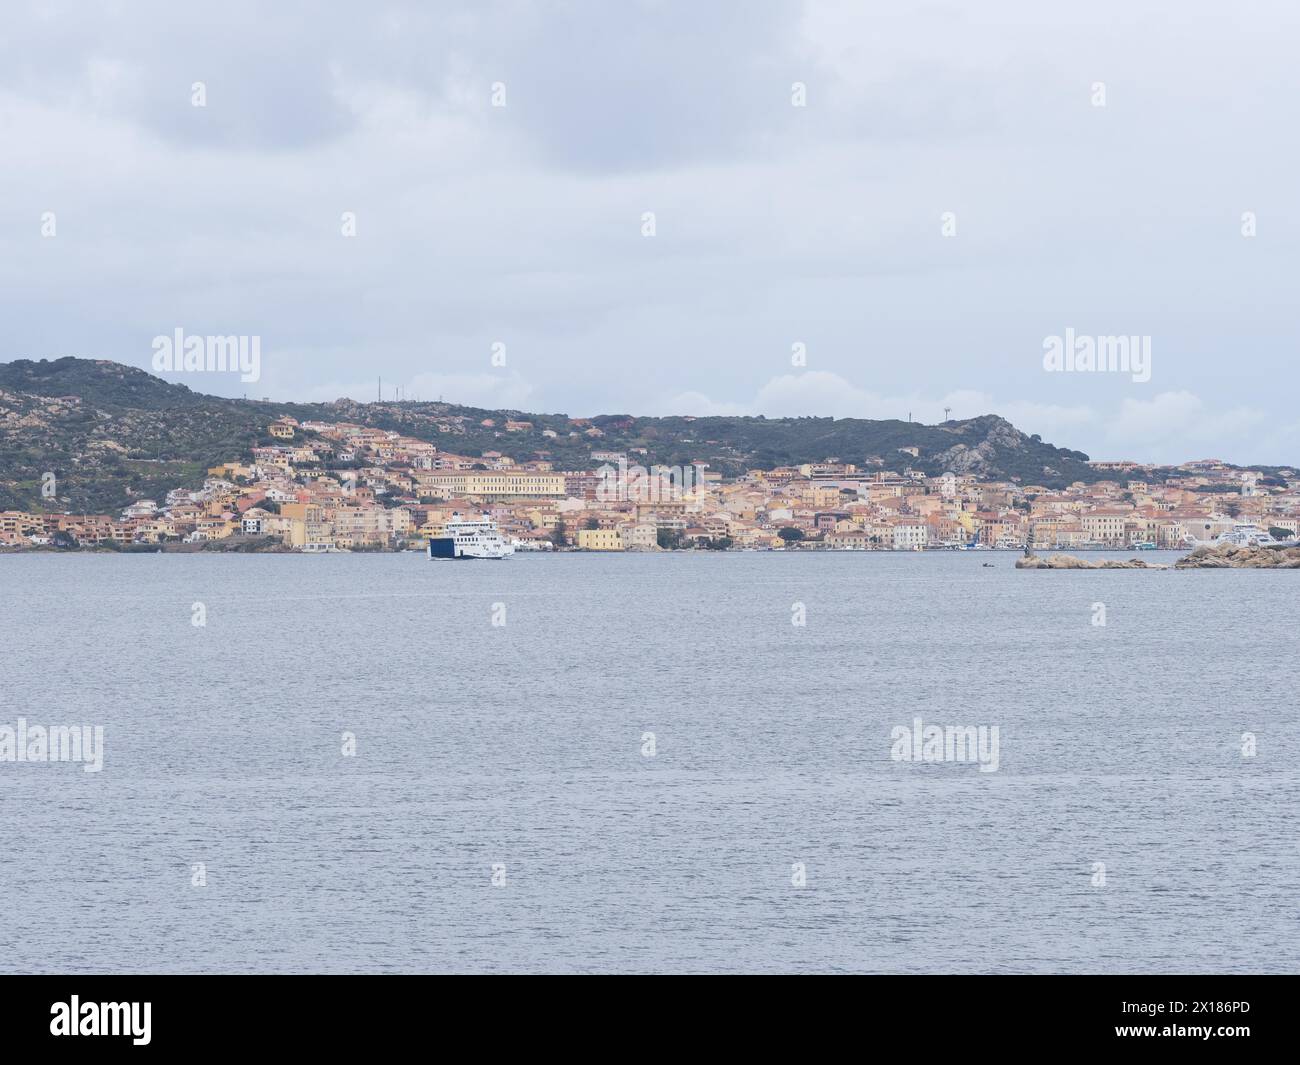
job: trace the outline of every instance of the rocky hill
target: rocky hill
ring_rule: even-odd
[[[139,497],[161,497],[171,487],[199,485],[207,467],[248,456],[251,447],[272,442],[266,428],[277,416],[344,421],[401,431],[462,455],[494,450],[521,461],[543,453],[560,469],[590,469],[592,450],[647,449],[640,462],[679,465],[702,462],[728,476],[750,469],[835,459],[871,470],[901,470],[909,466],[935,475],[946,470],[1054,487],[1100,479],[1081,452],[1055,447],[993,415],[935,425],[857,419],[733,417],[647,417],[608,415],[573,420],[566,415],[486,410],[442,403],[336,401],[328,404],[275,403],[209,396],[160,379],[140,369],[102,360],[66,359],[0,363],[0,509],[112,511]],[[43,501],[39,487],[46,471],[56,474],[57,499]],[[503,431],[506,420],[532,423],[521,431]]]

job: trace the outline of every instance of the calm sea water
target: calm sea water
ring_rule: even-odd
[[[0,556],[0,724],[103,724],[104,768],[0,762],[0,971],[204,972],[505,971],[1263,972],[1300,969],[1300,742],[1296,572],[1015,572],[1011,554],[771,554],[517,556],[505,563],[433,564],[418,556]],[[891,729],[919,718],[930,724],[999,726],[1000,769],[891,761]],[[1258,754],[1242,757],[1242,733],[1255,734]],[[356,756],[342,755],[343,733],[356,735]]]

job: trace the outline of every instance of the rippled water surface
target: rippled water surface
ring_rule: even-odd
[[[104,768],[1,762],[0,971],[795,971],[976,972],[1293,971],[1300,967],[1299,572],[1015,572],[1012,554],[698,554],[621,556],[575,554],[460,565],[405,556],[33,555],[0,557],[0,723],[103,725]],[[919,717],[930,724],[999,726],[1000,769],[891,761],[891,730]],[[1242,733],[1255,734],[1258,754],[1242,757]],[[356,735],[356,756],[342,755],[343,733]]]

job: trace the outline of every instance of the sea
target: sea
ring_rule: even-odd
[[[23,973],[735,972],[1002,973],[1286,972],[1300,969],[1300,704],[1299,571],[1016,571],[1012,552],[878,553],[789,551],[531,555],[459,565],[412,554],[28,554],[0,556],[0,758],[7,726],[14,758],[0,761],[0,971]],[[38,727],[103,728],[94,761],[16,760],[20,722],[28,741]],[[982,762],[963,743],[913,744],[932,727],[985,738]]]

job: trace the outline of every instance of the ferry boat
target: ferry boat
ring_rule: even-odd
[[[1209,542],[1216,546],[1232,545],[1237,546],[1262,546],[1266,545],[1283,546],[1282,542],[1276,540],[1268,531],[1253,523],[1241,523],[1235,525],[1228,531],[1222,533]]]
[[[453,513],[452,518],[444,524],[444,535],[430,538],[428,542],[428,558],[433,559],[499,559],[507,557],[514,553],[515,548],[502,537],[495,523],[485,515],[478,518],[463,518],[457,513]]]

